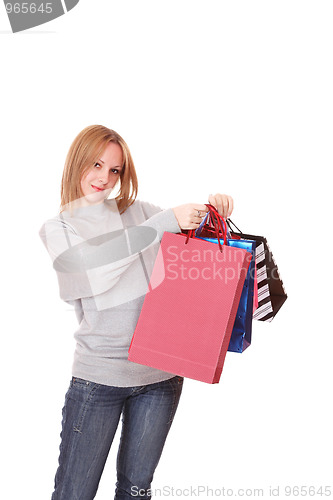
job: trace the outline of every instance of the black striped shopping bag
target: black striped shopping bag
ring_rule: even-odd
[[[232,221],[228,218],[227,222],[232,235],[243,239],[256,241],[256,263],[257,271],[258,293],[258,308],[254,311],[253,319],[264,321],[271,321],[275,316],[286,300],[287,296],[284,286],[279,273],[278,267],[265,237],[242,233]],[[238,231],[232,230],[233,225]]]

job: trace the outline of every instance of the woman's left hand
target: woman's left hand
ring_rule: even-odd
[[[216,193],[218,194],[213,195],[209,195],[208,200],[208,202],[216,208],[221,216],[224,218],[230,217],[232,213],[233,209],[233,200],[231,196],[224,194]]]

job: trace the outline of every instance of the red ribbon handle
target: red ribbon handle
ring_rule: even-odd
[[[216,225],[218,226],[220,232],[222,233],[223,237],[224,244],[226,244],[227,238],[227,229],[226,220],[219,214],[217,210],[214,206],[210,204],[206,204],[206,205],[209,209],[209,216],[210,220],[212,220],[216,222],[214,226],[216,230]]]
[[[224,236],[223,237],[223,242],[226,246],[227,236],[227,229],[226,222],[220,215],[214,206],[210,204],[206,204],[209,211],[208,224],[212,225],[215,231],[215,235],[218,241],[219,248],[222,253],[223,249],[220,240],[220,235]],[[186,240],[184,244],[188,244],[189,238],[195,238],[195,231],[196,230],[192,229],[188,231]]]

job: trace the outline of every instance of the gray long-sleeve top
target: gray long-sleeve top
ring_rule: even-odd
[[[132,362],[127,359],[129,347],[148,287],[149,279],[164,231],[176,233],[180,232],[179,225],[172,209],[163,210],[151,204],[137,200],[121,215],[118,210],[116,200],[110,199],[96,205],[88,205],[63,212],[43,224],[39,234],[49,253],[58,277],[60,296],[63,300],[73,305],[79,322],[79,327],[75,334],[76,346],[72,371],[72,376],[111,386],[134,386],[150,384],[171,378],[172,374]]]

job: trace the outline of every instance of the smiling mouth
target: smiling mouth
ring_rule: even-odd
[[[100,191],[104,191],[104,189],[96,187],[97,186],[91,185],[93,189],[94,189],[99,192]]]

